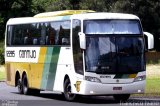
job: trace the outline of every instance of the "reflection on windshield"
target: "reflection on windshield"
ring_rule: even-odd
[[[85,34],[140,34],[141,32],[140,25],[138,20],[88,20],[84,21],[84,28],[85,30],[84,29]]]
[[[141,38],[128,38],[122,37],[118,39],[117,38],[116,44],[117,42],[118,52],[118,66],[119,70],[122,70],[126,72],[129,71],[131,72],[144,71],[144,62],[143,51],[144,53],[143,39]]]
[[[98,68],[98,64],[99,66],[100,64],[103,60],[103,64],[108,61],[104,60],[104,59],[111,60],[114,55],[116,51],[115,44],[114,45],[114,40],[113,38],[105,37],[89,37],[87,38],[86,47],[86,60],[87,70],[90,71],[94,71]]]
[[[143,44],[143,40],[142,38],[124,37],[117,37],[119,38],[111,37],[96,37],[90,36],[86,38],[86,48],[85,55],[86,67],[86,71],[93,71],[91,72],[98,71],[105,71],[109,73],[118,72],[116,71],[122,72],[126,72],[130,71],[134,72],[139,71],[144,71],[144,60],[143,53],[144,49]]]

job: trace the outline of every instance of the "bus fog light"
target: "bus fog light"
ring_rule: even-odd
[[[141,81],[145,80],[146,79],[146,75],[142,75],[144,76],[139,76],[134,79],[134,82]]]
[[[97,82],[101,83],[101,80],[98,78],[89,76],[85,76],[85,80],[93,82]]]
[[[92,94],[95,92],[91,91],[89,92]]]
[[[143,91],[139,90],[138,89],[138,93],[141,93]]]

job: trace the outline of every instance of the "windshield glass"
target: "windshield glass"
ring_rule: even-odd
[[[134,73],[140,71],[144,71],[144,59],[143,54],[144,50],[143,43],[143,39],[140,37],[136,38],[130,37],[117,37],[119,38],[113,37],[106,37],[99,35],[100,36],[94,35],[90,36],[87,36],[86,41],[85,62],[86,60],[86,71],[92,72],[107,73],[113,73],[117,72],[121,73]]]
[[[84,33],[87,34],[139,34],[143,33],[141,31],[140,24],[138,20],[85,20],[84,23]]]

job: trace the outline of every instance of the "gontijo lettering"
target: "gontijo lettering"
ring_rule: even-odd
[[[36,50],[19,50],[19,57],[22,58],[36,58]]]

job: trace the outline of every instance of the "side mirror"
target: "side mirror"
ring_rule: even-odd
[[[86,38],[84,33],[80,32],[78,33],[79,37],[80,47],[82,49],[86,49]]]
[[[153,49],[154,47],[154,37],[151,33],[147,32],[143,32],[145,37],[146,49],[149,50]]]

